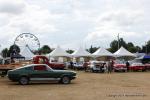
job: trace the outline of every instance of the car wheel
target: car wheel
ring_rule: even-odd
[[[19,81],[19,84],[23,85],[27,85],[29,83],[29,79],[26,77],[21,77]]]
[[[63,78],[62,76],[61,82],[64,84],[69,84],[70,82],[70,78],[68,76],[64,76]]]

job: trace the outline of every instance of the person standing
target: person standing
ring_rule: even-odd
[[[129,67],[130,65],[128,61],[127,60],[126,65],[127,71],[129,71]]]
[[[109,60],[107,68],[108,73],[111,73],[111,62]]]
[[[110,60],[108,63],[108,73],[111,73],[113,69],[113,63],[114,65],[113,60]]]
[[[87,71],[88,63],[86,62],[85,61],[83,65],[85,72]]]
[[[74,62],[70,61],[70,68],[73,69],[74,65],[73,67],[73,63]]]

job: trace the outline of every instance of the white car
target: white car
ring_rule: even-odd
[[[83,62],[77,62],[79,63],[75,62],[77,63],[73,63],[74,68],[79,70],[80,69],[84,69]]]
[[[106,63],[103,61],[91,61],[89,65],[91,71],[94,72],[105,72],[106,69],[105,66]]]

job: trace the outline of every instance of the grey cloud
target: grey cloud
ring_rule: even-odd
[[[24,12],[25,8],[25,4],[23,3],[17,3],[14,1],[8,1],[6,0],[6,2],[4,1],[5,2],[0,2],[0,13],[13,14],[20,14]]]
[[[8,19],[9,17],[1,15],[0,16],[0,26],[1,28],[7,25],[8,25],[10,20]]]
[[[150,8],[149,5],[148,0],[123,0],[125,1],[119,0],[89,0],[91,1],[85,0],[24,0],[26,4],[22,3],[14,3],[21,0],[8,0],[11,1],[6,3],[0,1],[0,11],[1,15],[6,15],[8,18],[0,18],[1,23],[2,22],[0,32],[8,34],[13,33],[19,33],[28,31],[37,35],[40,39],[42,44],[60,44],[66,46],[70,46],[74,47],[83,42],[85,38],[90,37],[89,41],[85,41],[87,44],[87,46],[93,44],[105,47],[110,45],[109,44],[112,40],[117,38],[117,33],[122,33],[126,35],[119,35],[124,38],[128,41],[133,41],[138,44],[138,41],[143,42],[145,38],[149,36],[148,34],[142,34],[150,32],[149,26],[150,28],[149,12]],[[7,20],[8,19],[11,21],[4,31],[3,25],[9,22],[2,21],[3,19]],[[18,14],[15,17],[10,19],[8,14]],[[1,14],[5,12],[6,14]],[[8,28],[10,30],[7,32]],[[132,38],[134,35],[134,39]],[[7,38],[7,36],[4,37]]]

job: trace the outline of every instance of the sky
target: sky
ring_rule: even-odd
[[[19,34],[24,33],[31,33],[37,36],[42,46],[43,45],[48,45],[53,48],[59,45],[61,47],[65,49],[76,49],[80,47],[88,48],[90,45],[97,46],[105,48],[109,48],[111,41],[117,38],[118,32],[123,39],[127,42],[132,42],[136,45],[140,46],[144,45],[146,41],[150,40],[150,8],[149,3],[150,5],[150,0],[0,0],[0,41],[1,49],[8,47],[14,43],[15,39]]]

